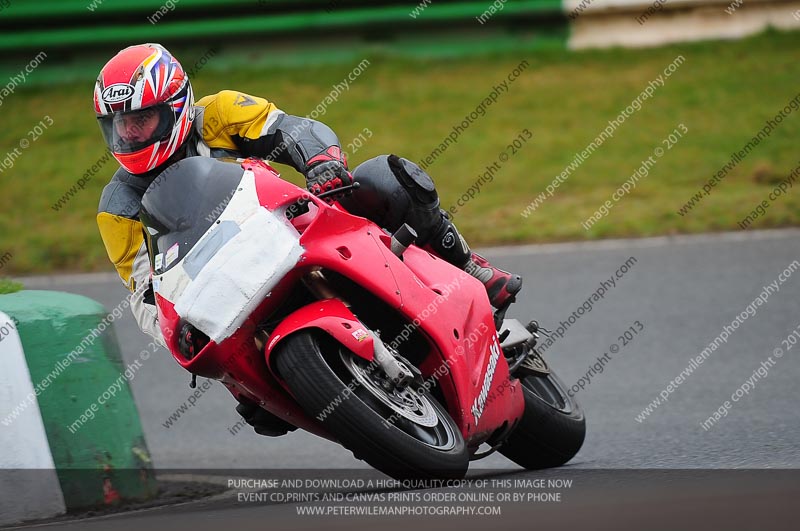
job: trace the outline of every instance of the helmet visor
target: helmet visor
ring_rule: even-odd
[[[136,152],[168,137],[172,131],[175,124],[175,113],[168,104],[162,104],[129,112],[120,112],[105,116],[97,116],[106,143],[112,153],[122,154]]]

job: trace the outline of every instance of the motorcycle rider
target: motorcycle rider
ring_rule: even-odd
[[[190,156],[226,157],[256,157],[289,165],[305,176],[308,190],[315,194],[359,182],[361,187],[338,201],[350,213],[368,218],[392,233],[406,222],[418,233],[417,243],[480,280],[486,287],[491,304],[498,309],[503,309],[513,302],[522,285],[521,277],[494,267],[483,257],[471,251],[444,210],[440,209],[438,193],[430,176],[413,162],[395,155],[382,155],[362,163],[351,173],[335,132],[321,122],[284,113],[266,99],[231,90],[225,90],[202,98],[195,104],[190,80],[178,61],[161,45],[150,43],[124,48],[105,65],[98,76],[94,91],[94,108],[107,146],[121,166],[103,190],[97,214],[97,222],[106,250],[121,279],[133,294],[131,309],[141,329],[163,343],[150,282],[150,266],[139,217],[142,196],[152,181],[172,163]]]

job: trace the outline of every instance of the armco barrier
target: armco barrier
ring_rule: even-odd
[[[128,383],[112,325],[99,326],[109,315],[99,303],[78,295],[47,291],[23,291],[0,297],[0,449],[0,524],[53,515],[72,510],[115,504],[122,500],[146,500],[156,494],[156,485],[137,411]],[[86,419],[76,430],[75,420]],[[86,416],[87,409],[91,410],[92,419]]]

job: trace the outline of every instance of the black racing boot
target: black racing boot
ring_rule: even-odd
[[[515,301],[515,297],[522,287],[522,279],[520,275],[510,273],[493,266],[482,256],[471,251],[469,247],[452,222],[442,210],[442,220],[440,225],[428,242],[431,249],[439,256],[460,268],[483,283],[486,289],[490,303],[496,310],[504,310]]]
[[[275,437],[284,435],[289,432],[297,429],[297,427],[290,424],[260,407],[254,402],[240,396],[236,410],[248,424],[254,427],[255,432],[261,435]]]
[[[499,310],[505,309],[516,300],[516,294],[522,289],[522,279],[520,275],[510,273],[504,270],[494,267],[482,256],[472,251],[470,259],[463,269],[472,276],[478,279],[485,285],[490,302],[492,306]]]
[[[472,252],[445,211],[440,209],[440,202],[431,177],[415,163],[392,154],[386,159],[390,169],[410,197],[410,212],[406,220],[419,235],[417,241],[419,245],[426,246],[435,254],[450,263],[462,269],[485,284],[490,302],[500,316],[515,299],[516,294],[521,290],[523,279],[519,276],[494,267],[483,257]]]

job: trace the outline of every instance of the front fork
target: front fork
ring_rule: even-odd
[[[420,371],[401,357],[395,352],[389,350],[381,339],[379,334],[364,326],[372,336],[374,347],[374,361],[388,377],[387,384],[401,390],[407,387],[416,379],[421,377]],[[320,268],[315,268],[303,277],[303,281],[307,288],[320,300],[336,299],[342,302],[347,308],[351,308],[350,304],[331,287]]]

